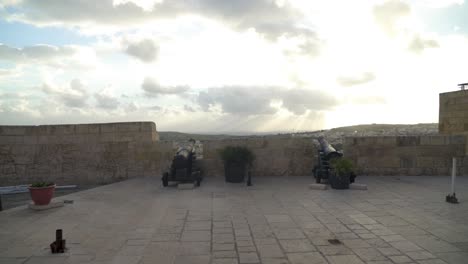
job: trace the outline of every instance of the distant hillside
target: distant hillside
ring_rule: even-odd
[[[219,140],[236,138],[255,137],[283,137],[287,136],[296,137],[309,137],[313,138],[323,136],[331,143],[334,144],[341,145],[343,137],[354,136],[381,136],[404,135],[432,135],[438,133],[438,123],[428,123],[426,124],[414,124],[410,125],[394,124],[368,124],[334,128],[328,130],[310,131],[310,132],[265,134],[252,133],[252,135],[245,135],[211,134],[193,134],[169,131],[165,132],[163,131],[159,132],[160,140],[167,141],[185,141],[191,138],[202,141],[211,140]]]

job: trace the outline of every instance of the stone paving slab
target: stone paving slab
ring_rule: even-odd
[[[24,206],[0,212],[0,263],[84,263],[127,263],[144,264],[148,263],[177,264],[181,263],[232,264],[246,263],[281,264],[323,263],[328,264],[354,263],[358,264],[433,263],[456,264],[467,263],[468,255],[468,178],[458,177],[457,196],[462,203],[455,205],[446,203],[444,199],[450,186],[449,177],[357,177],[358,183],[368,185],[368,190],[315,190],[308,188],[315,180],[311,177],[264,177],[254,179],[254,186],[248,187],[243,184],[226,184],[219,178],[207,178],[199,188],[188,191],[162,187],[159,178],[139,178],[71,194],[63,197],[75,203],[43,211],[33,211]],[[64,235],[69,249],[65,254],[51,255],[47,246],[54,240],[55,229],[64,229]]]

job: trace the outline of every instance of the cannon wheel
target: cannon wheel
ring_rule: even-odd
[[[195,174],[195,184],[198,188],[200,186],[202,178],[200,174],[200,171],[196,171]]]
[[[162,183],[165,188],[166,186],[167,188],[169,179],[169,174],[166,172],[165,172],[162,177]]]
[[[319,172],[319,170],[320,170],[318,166],[314,166],[313,173],[316,180],[316,182],[318,185],[321,181],[321,176]]]

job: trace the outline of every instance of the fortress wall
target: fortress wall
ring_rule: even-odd
[[[88,144],[108,142],[151,142],[158,141],[159,137],[157,132],[155,123],[151,122],[128,122],[124,123],[85,124],[57,125],[23,126],[0,126],[0,144],[25,145],[48,144]]]
[[[468,90],[461,90],[452,92],[442,93],[439,96],[439,132],[442,134],[468,134]],[[468,154],[468,148],[466,153]]]
[[[37,181],[54,181],[58,184],[104,184],[135,177],[149,176],[159,178],[171,163],[177,143],[159,141],[154,123],[146,122],[126,123],[24,127],[12,126],[0,126],[0,186],[26,184]],[[435,136],[402,136],[356,137],[346,138],[343,146],[345,155],[354,161],[360,175],[450,175],[451,157],[459,157],[458,167],[459,174],[468,175],[467,138],[463,135],[439,135]],[[245,146],[251,149],[256,157],[252,170],[253,177],[270,176],[312,176],[312,169],[317,163],[317,147],[311,138],[284,136],[266,136],[249,138],[203,141],[203,159],[200,163],[206,177],[224,177],[224,168],[219,152],[224,146]]]
[[[245,146],[252,150],[256,157],[252,167],[252,176],[311,176],[313,167],[317,162],[317,147],[313,144],[313,140],[309,138],[294,138],[289,136],[281,137],[273,137],[266,136],[251,138],[214,141],[203,141],[204,158],[202,167],[206,176],[224,177],[224,169],[222,160],[220,158],[219,151],[226,146]]]
[[[449,135],[438,135],[436,136],[396,136],[374,137],[353,137],[345,138],[344,145],[344,151],[345,157],[352,159],[357,166],[358,170],[361,175],[451,175],[452,157],[458,157],[458,173],[464,175],[468,175],[468,158],[465,157],[465,152],[467,141],[465,136],[461,135],[447,136]]]
[[[173,155],[173,147],[171,142],[159,142],[155,124],[151,122],[127,123],[43,126],[0,126],[0,186],[22,184],[26,184],[36,181],[54,181],[59,184],[103,184],[140,176],[161,175],[163,169],[167,167]]]

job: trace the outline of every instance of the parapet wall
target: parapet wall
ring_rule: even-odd
[[[78,144],[87,144],[109,142],[135,142],[146,143],[158,141],[159,137],[157,132],[155,123],[151,122],[128,122],[124,123],[85,124],[67,125],[51,125],[29,126],[0,126],[0,145],[11,144],[29,145],[40,144],[67,144],[71,143]]]
[[[127,123],[25,127],[9,126],[0,126],[0,186],[9,185],[26,184],[37,181],[54,181],[58,184],[104,184],[135,177],[148,176],[159,178],[171,163],[177,144],[173,142],[159,142],[155,124],[148,122]],[[459,174],[468,175],[468,158],[466,158],[467,138],[463,135],[439,135],[435,136],[408,136],[356,137],[346,138],[344,142],[344,155],[353,160],[357,166],[360,175],[450,175],[451,157],[459,157],[458,168]],[[203,159],[200,163],[206,177],[224,177],[224,167],[218,151],[226,146],[245,146],[251,149],[256,157],[251,171],[253,177],[270,176],[312,176],[313,167],[317,164],[317,147],[312,138],[266,136],[249,138],[203,141]]]
[[[439,96],[439,132],[442,134],[468,134],[468,90],[461,90],[452,92],[442,93]],[[468,154],[468,148],[467,151]]]
[[[345,156],[353,160],[357,167],[359,174],[366,175],[451,175],[452,157],[458,157],[458,173],[464,175],[468,175],[468,158],[465,157],[465,146],[467,142],[466,137],[461,135],[455,136],[438,135],[436,136],[397,136],[375,137],[353,137],[345,138],[344,145],[344,152]]]
[[[220,159],[219,150],[226,146],[245,146],[252,150],[256,158],[252,165],[252,177],[265,176],[311,176],[313,167],[317,164],[317,148],[314,144],[312,138],[295,138],[287,136],[283,137],[272,137],[267,136],[251,138],[214,141],[203,141],[204,158],[203,163],[204,174],[207,176],[213,176],[224,177],[224,169],[222,160]]]
[[[0,126],[0,186],[5,185],[27,184],[36,181],[54,181],[59,184],[103,184],[134,177],[143,176],[161,175],[161,171],[167,167],[173,155],[172,142],[159,142],[155,124],[151,122],[135,122],[133,123],[87,124],[79,125],[35,126]]]

